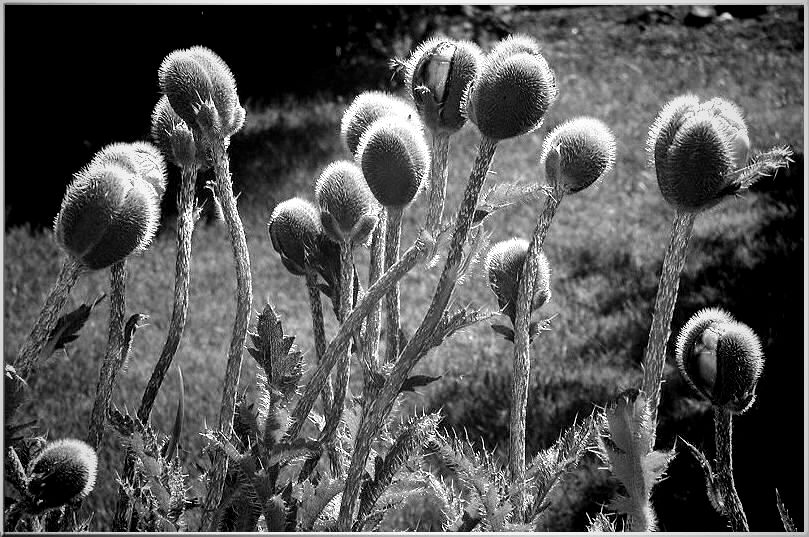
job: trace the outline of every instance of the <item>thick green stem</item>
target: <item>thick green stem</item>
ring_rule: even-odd
[[[81,272],[81,264],[70,256],[63,263],[55,283],[51,289],[29,335],[24,342],[19,352],[14,366],[19,376],[26,380],[34,370],[43,348],[58,319],[59,313],[64,306],[70,291],[75,284]]]
[[[386,296],[386,326],[387,332],[386,355],[386,363],[392,362],[398,355],[399,347],[400,317],[400,288],[397,282],[393,288]],[[400,250],[401,228],[403,211],[402,207],[388,207],[387,227],[385,241],[385,267],[386,271],[398,261]]]
[[[654,312],[647,345],[643,360],[643,372],[642,391],[646,394],[651,414],[651,423],[656,424],[658,406],[660,398],[660,391],[666,355],[666,348],[670,333],[670,326],[678,293],[680,275],[685,265],[688,244],[697,213],[685,212],[677,210],[671,228],[670,241],[664,259],[655,303]],[[651,447],[654,447],[655,430],[651,436]]]
[[[235,408],[236,394],[242,361],[242,354],[250,316],[252,293],[249,254],[243,227],[232,190],[231,175],[224,140],[220,135],[210,139],[216,178],[214,192],[222,208],[223,216],[229,231],[234,258],[237,282],[237,298],[236,311],[222,392],[222,401],[219,414],[218,427],[226,438],[230,438]],[[202,515],[203,528],[210,531],[214,529],[210,527],[214,513],[221,500],[227,468],[227,457],[218,450],[214,458],[214,464]]]
[[[310,305],[317,363],[321,362],[325,353],[327,342],[325,333],[323,312],[321,298],[321,293],[317,283],[317,271],[308,263],[305,267],[305,276]],[[325,415],[329,413],[332,406],[333,396],[333,390],[331,379],[328,378],[321,395]]]
[[[514,329],[514,356],[510,421],[509,466],[512,478],[511,482],[517,488],[516,513],[519,520],[523,518],[526,500],[525,473],[525,429],[530,373],[530,338],[529,331],[532,305],[539,268],[540,253],[554,214],[564,194],[562,188],[553,188],[553,194],[546,197],[543,210],[538,219],[521,272],[516,310]]]
[[[733,473],[732,450],[732,414],[724,409],[715,407],[714,412],[716,460],[716,479],[724,510],[724,514],[729,518],[732,532],[749,532],[749,525],[740,499],[736,491]]]
[[[446,196],[446,188],[448,173],[449,134],[444,132],[433,133],[432,146],[432,156],[429,203],[426,228],[433,234],[440,228],[442,220]]]
[[[377,397],[362,418],[355,445],[345,491],[343,495],[338,522],[338,531],[350,531],[363,472],[373,438],[392,407],[403,383],[414,366],[423,355],[423,348],[429,343],[431,335],[443,317],[459,275],[464,247],[470,230],[479,195],[495,153],[497,141],[482,137],[477,157],[472,169],[458,213],[445,264],[432,300],[424,319],[401,353],[388,379]]]

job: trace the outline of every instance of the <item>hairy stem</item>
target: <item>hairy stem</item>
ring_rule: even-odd
[[[125,311],[126,307],[126,259],[113,264],[110,268],[110,284],[111,285],[108,341],[105,355],[101,368],[94,404],[92,410],[87,442],[94,451],[98,450],[103,434],[106,417],[116,377],[123,361],[122,349]]]
[[[393,288],[385,297],[387,318],[386,319],[387,338],[385,363],[392,362],[398,356],[399,346],[400,318],[400,288],[397,282]],[[400,251],[401,227],[403,212],[402,207],[388,207],[387,229],[385,239],[385,270],[389,269],[398,259]]]
[[[536,227],[523,265],[520,279],[514,327],[514,357],[510,421],[509,466],[512,478],[512,484],[517,487],[516,514],[519,520],[523,518],[526,499],[525,484],[525,429],[530,373],[530,340],[529,331],[532,305],[539,268],[540,253],[553,217],[564,193],[561,188],[555,187],[552,194],[546,197],[544,207],[537,221]]]
[[[320,289],[317,284],[317,271],[308,263],[305,267],[305,273],[306,283],[310,304],[317,362],[319,364],[322,360],[326,350],[326,339]],[[331,379],[328,377],[324,388],[321,393],[321,397],[323,402],[324,414],[330,412],[333,399],[333,390]]]
[[[442,220],[446,196],[446,187],[448,172],[449,134],[444,132],[436,133],[434,131],[432,141],[432,155],[430,185],[429,202],[426,227],[433,235],[440,228]]]
[[[660,390],[665,362],[667,344],[670,334],[670,326],[678,293],[680,275],[685,265],[688,244],[694,224],[696,213],[686,212],[677,210],[671,228],[670,241],[664,259],[655,304],[648,342],[643,359],[643,372],[642,391],[646,394],[651,414],[651,423],[656,427],[657,411],[660,398]],[[653,429],[650,442],[654,446],[655,433]]]
[[[384,254],[386,246],[387,211],[384,208],[380,210],[378,222],[373,234],[370,251],[370,261],[368,285],[372,286],[379,278],[386,268],[384,264]],[[377,304],[372,309],[367,321],[366,340],[365,346],[368,362],[372,364],[379,365],[377,358],[377,354],[380,336],[381,314],[381,307]]]
[[[221,205],[225,222],[229,230],[235,264],[237,283],[237,298],[236,311],[223,386],[218,428],[228,439],[231,435],[236,396],[242,361],[242,354],[249,321],[252,295],[249,254],[243,227],[232,190],[232,184],[228,158],[223,137],[215,136],[210,139],[216,179],[214,192]],[[208,526],[212,521],[214,512],[221,500],[227,468],[227,457],[217,450],[210,483],[204,505],[202,521],[205,529],[214,530]]]
[[[369,289],[340,327],[336,335],[329,345],[321,361],[307,384],[304,392],[291,414],[292,422],[287,434],[287,440],[292,441],[298,436],[317,396],[323,388],[329,373],[341,355],[341,350],[349,343],[355,332],[361,325],[362,320],[367,317],[373,307],[378,303],[391,287],[395,283],[405,276],[418,262],[422,261],[429,255],[434,243],[431,237],[420,237],[413,246],[407,250],[400,260],[373,285]]]
[[[71,257],[67,257],[63,263],[55,283],[51,289],[30,333],[24,342],[19,352],[14,366],[19,376],[27,380],[34,369],[44,346],[58,319],[59,313],[66,302],[70,291],[75,284],[81,272],[81,264]]]
[[[403,383],[414,366],[423,355],[422,350],[427,345],[434,330],[441,320],[453,292],[461,265],[463,251],[469,232],[480,192],[489,170],[496,148],[497,141],[482,137],[477,157],[472,169],[458,213],[445,264],[431,303],[420,325],[401,353],[387,381],[361,421],[355,445],[345,491],[343,495],[338,522],[338,531],[350,531],[355,507],[362,479],[362,475],[374,435],[391,409]]]
[[[732,532],[749,532],[749,525],[740,499],[736,491],[733,473],[732,450],[732,414],[724,409],[715,407],[714,412],[716,459],[716,475],[719,492],[721,496],[725,515],[729,518]]]

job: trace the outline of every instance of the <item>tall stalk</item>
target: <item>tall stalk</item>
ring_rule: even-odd
[[[327,341],[325,333],[323,312],[321,298],[321,293],[318,286],[316,269],[309,264],[304,267],[308,295],[310,303],[310,309],[312,317],[313,334],[315,343],[315,351],[318,364],[322,360],[326,350]],[[321,393],[325,415],[329,412],[332,406],[333,396],[333,389],[330,377]]]
[[[749,532],[749,525],[742,504],[735,487],[733,472],[732,449],[732,422],[733,416],[731,412],[720,407],[714,407],[715,441],[717,463],[716,468],[716,477],[719,493],[722,499],[724,513],[728,516],[732,532]]]
[[[400,287],[397,282],[385,298],[387,317],[386,321],[387,333],[386,362],[389,363],[395,360],[399,350],[400,316]],[[401,231],[403,211],[403,207],[388,206],[387,211],[387,222],[385,240],[385,266],[386,270],[395,264],[398,259],[400,250]]]
[[[446,189],[448,174],[449,133],[443,131],[433,132],[432,145],[432,154],[430,189],[428,211],[426,227],[431,233],[435,234],[442,224],[446,195]]]

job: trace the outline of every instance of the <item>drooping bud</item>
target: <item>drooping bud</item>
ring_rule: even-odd
[[[355,244],[363,244],[368,240],[377,222],[378,207],[359,167],[351,161],[336,161],[327,166],[315,182],[315,200],[321,211],[320,217],[324,232],[332,240],[336,242],[350,241]]]
[[[614,136],[608,127],[601,121],[593,118],[582,117],[567,121],[554,129],[545,137],[540,162],[541,167],[546,168],[546,174],[550,179],[555,172],[547,170],[546,160],[551,148],[556,147],[559,152],[559,179],[566,194],[579,192],[607,174],[614,166],[616,154],[616,144]]]
[[[745,165],[749,155],[750,143],[746,127],[740,110],[733,104],[720,98],[715,98],[702,103],[694,95],[685,95],[671,101],[665,105],[651,126],[647,142],[651,163],[655,167],[659,187],[665,200],[679,210],[693,212],[710,208],[726,196],[737,192],[743,187],[735,181],[737,170]]]
[[[208,167],[208,163],[204,156],[204,150],[198,151],[196,142],[192,132],[188,126],[172,108],[167,96],[162,95],[152,112],[151,137],[169,161],[182,168],[192,169],[195,167],[201,170]]]
[[[424,42],[412,53],[405,66],[406,85],[415,103],[424,124],[433,132],[453,133],[462,127],[466,120],[461,106],[464,94],[477,75],[483,55],[479,47],[474,43],[441,38],[433,38]]]
[[[68,187],[54,225],[55,237],[59,245],[72,257],[91,270],[105,268],[123,259],[132,253],[145,249],[151,241],[159,223],[160,211],[159,200],[152,186],[130,170],[114,162],[105,163],[94,160],[89,166],[77,174]]]
[[[317,254],[316,250],[322,233],[318,208],[309,201],[297,197],[282,202],[277,205],[270,216],[268,224],[268,231],[273,247],[280,254],[283,265],[294,275],[304,275],[307,259],[311,262]]]
[[[357,152],[357,161],[361,167],[369,188],[379,203],[387,207],[404,207],[412,201],[423,185],[427,182],[430,170],[430,152],[422,131],[412,123],[396,117],[387,117],[374,122],[361,139]]]
[[[495,244],[489,251],[485,261],[485,265],[490,285],[498,301],[498,305],[503,313],[509,317],[514,324],[516,313],[516,308],[523,268],[529,248],[529,242],[523,239],[513,238]],[[544,252],[540,251],[537,278],[535,282],[531,311],[538,309],[551,299],[550,282],[550,268]]]
[[[746,325],[735,320],[727,313],[717,308],[708,308],[700,311],[690,319],[681,331],[676,344],[676,360],[682,375],[695,390],[714,405],[735,413],[742,413],[751,406],[755,398],[755,389],[763,369],[764,359],[760,341],[754,332]]]
[[[539,46],[528,35],[504,40],[494,48],[481,65],[478,77],[470,87],[464,100],[467,115],[484,136],[496,141],[528,133],[539,127],[547,111],[555,101],[558,93],[555,76],[544,57],[539,52]]]
[[[345,146],[353,156],[356,156],[358,146],[363,135],[374,122],[381,117],[391,115],[403,118],[410,121],[418,122],[416,111],[403,100],[390,94],[376,91],[366,91],[357,96],[345,112],[341,121],[341,137]]]
[[[27,474],[27,489],[37,507],[43,509],[57,508],[75,500],[86,497],[94,488],[98,463],[97,455],[89,445],[81,441],[72,439],[64,439],[49,443],[43,449],[31,462]]]

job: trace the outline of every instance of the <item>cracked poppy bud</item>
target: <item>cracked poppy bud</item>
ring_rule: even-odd
[[[268,232],[274,249],[280,254],[283,264],[293,275],[304,275],[308,257],[316,255],[317,246],[322,233],[318,209],[309,201],[297,197],[282,202],[277,205],[270,216],[268,224]]]
[[[616,145],[614,135],[604,123],[594,118],[582,117],[565,122],[554,129],[546,136],[539,164],[546,169],[546,173],[549,178],[553,177],[555,171],[547,171],[546,160],[551,147],[556,147],[559,152],[559,169],[561,176],[557,179],[562,181],[565,193],[573,193],[581,191],[608,173],[615,164]]]
[[[152,112],[151,137],[169,161],[182,168],[192,169],[196,166],[199,170],[209,167],[204,157],[204,150],[198,150],[192,131],[188,126],[172,108],[167,96],[162,95]],[[197,159],[198,153],[201,158]]]
[[[499,309],[514,322],[519,291],[519,284],[529,247],[529,242],[523,239],[513,238],[495,244],[489,251],[485,261],[485,265],[490,285],[497,298]],[[550,283],[550,268],[545,254],[540,250],[537,278],[535,282],[531,310],[535,311],[551,299]]]
[[[461,104],[466,90],[476,77],[483,55],[479,47],[475,43],[439,38],[432,38],[421,44],[413,53],[405,64],[406,85],[426,126],[434,132],[454,133],[463,126],[466,120]]]
[[[86,443],[73,439],[64,439],[48,443],[30,463],[26,483],[28,491],[37,507],[43,509],[57,508],[75,500],[86,497],[94,488],[98,463],[96,452]]]
[[[88,269],[95,270],[105,268],[123,259],[132,253],[145,249],[151,241],[159,223],[160,213],[159,200],[153,187],[130,170],[113,162],[103,163],[94,162],[77,174],[68,187],[54,225],[55,237],[59,245],[71,256]]]
[[[701,103],[695,95],[685,95],[674,99],[665,105],[651,126],[647,140],[647,147],[651,163],[655,168],[659,187],[665,200],[679,210],[693,212],[709,208],[725,197],[738,191],[740,187],[735,181],[737,170],[745,165],[749,157],[750,143],[748,133],[740,110],[733,104],[718,97]]]
[[[164,59],[158,71],[159,84],[162,92],[167,96],[174,111],[191,127],[199,126],[211,134],[217,133],[226,138],[230,136],[240,129],[244,121],[244,110],[240,106],[234,77],[226,63],[211,50],[199,45],[188,49],[175,50]]]
[[[165,193],[165,176],[166,172],[164,159],[156,147],[146,142],[136,142],[132,143],[114,143],[106,146],[96,153],[86,169],[99,168],[109,164],[117,165],[136,175],[151,185],[159,202]]]
[[[396,117],[387,117],[376,121],[362,137],[357,153],[357,161],[361,167],[369,188],[380,204],[389,207],[404,207],[410,203],[428,179],[430,168],[430,153],[422,131],[412,123]]]
[[[755,389],[763,369],[764,359],[760,341],[754,332],[746,325],[735,320],[727,313],[717,308],[708,308],[702,310],[692,317],[681,331],[676,344],[676,360],[681,373],[694,390],[710,401],[714,405],[735,413],[741,413],[751,406],[755,398]]]
[[[366,91],[357,96],[345,112],[341,121],[341,137],[345,146],[353,156],[356,156],[358,146],[363,135],[370,126],[378,119],[384,116],[392,115],[412,121],[418,121],[416,117],[417,112],[403,100],[390,94],[377,91]]]
[[[330,239],[336,242],[350,241],[356,244],[363,244],[368,240],[377,222],[378,207],[359,167],[351,161],[336,161],[327,166],[315,182],[315,199],[321,210],[321,223],[326,234]]]
[[[477,78],[470,87],[465,98],[466,114],[484,136],[494,140],[501,140],[525,134],[539,127],[547,111],[555,101],[558,93],[555,76],[544,57],[540,54],[538,44],[527,35],[507,39],[498,44],[484,60]]]

